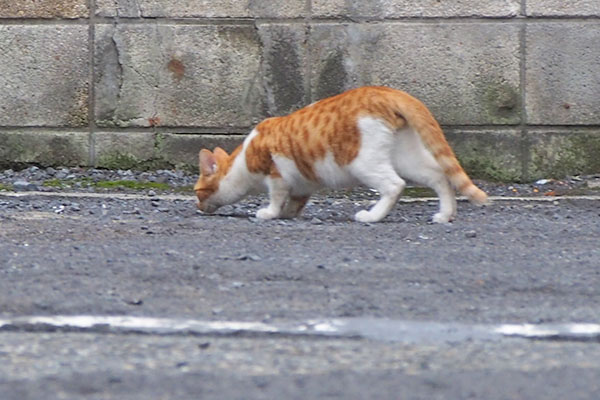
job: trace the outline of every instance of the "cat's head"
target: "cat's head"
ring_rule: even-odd
[[[230,156],[222,148],[216,147],[213,153],[207,149],[202,149],[199,154],[199,165],[200,175],[198,180],[194,187],[195,192],[198,200],[197,205],[201,211],[209,213],[215,212],[220,206],[224,205],[219,199],[219,185],[221,180],[227,172],[229,163]]]

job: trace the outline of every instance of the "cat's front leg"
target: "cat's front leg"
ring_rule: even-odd
[[[290,189],[285,183],[282,178],[273,178],[269,177],[267,180],[267,185],[269,189],[269,205],[265,208],[259,209],[256,214],[256,217],[260,219],[273,219],[282,217],[282,212],[286,203],[290,197]]]

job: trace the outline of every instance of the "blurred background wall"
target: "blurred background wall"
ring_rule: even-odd
[[[220,145],[231,150],[255,123],[268,116],[285,114],[324,97],[361,85],[386,85],[408,91],[426,103],[443,126],[462,163],[474,177],[510,181],[600,172],[600,2],[596,0],[424,0],[417,2],[406,0],[218,0],[0,0],[0,167],[34,164],[45,166],[91,166],[113,168],[195,168],[198,149]]]

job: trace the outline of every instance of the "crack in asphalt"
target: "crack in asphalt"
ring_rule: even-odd
[[[266,336],[328,338],[364,339],[385,342],[400,342],[408,344],[478,341],[496,341],[505,338],[518,338],[536,340],[590,342],[600,342],[600,324],[586,323],[540,324],[505,324],[495,325],[410,321],[366,317],[362,318],[316,319],[301,321],[267,322],[239,321],[219,321],[123,316],[94,316],[90,315],[70,316],[24,316],[0,319],[0,331],[41,332],[54,332],[59,331],[97,333],[202,336]]]

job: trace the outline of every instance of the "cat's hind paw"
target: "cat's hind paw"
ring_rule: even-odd
[[[447,215],[440,213],[436,213],[432,218],[432,222],[437,223],[441,223],[443,224],[451,222],[454,218],[452,215]]]
[[[257,211],[256,216],[259,219],[267,220],[272,219],[278,218],[280,216],[271,210],[272,209],[266,208],[262,208]]]
[[[357,222],[368,223],[372,223],[377,222],[382,219],[380,218],[376,218],[371,212],[366,210],[358,211],[355,215],[355,219]]]

